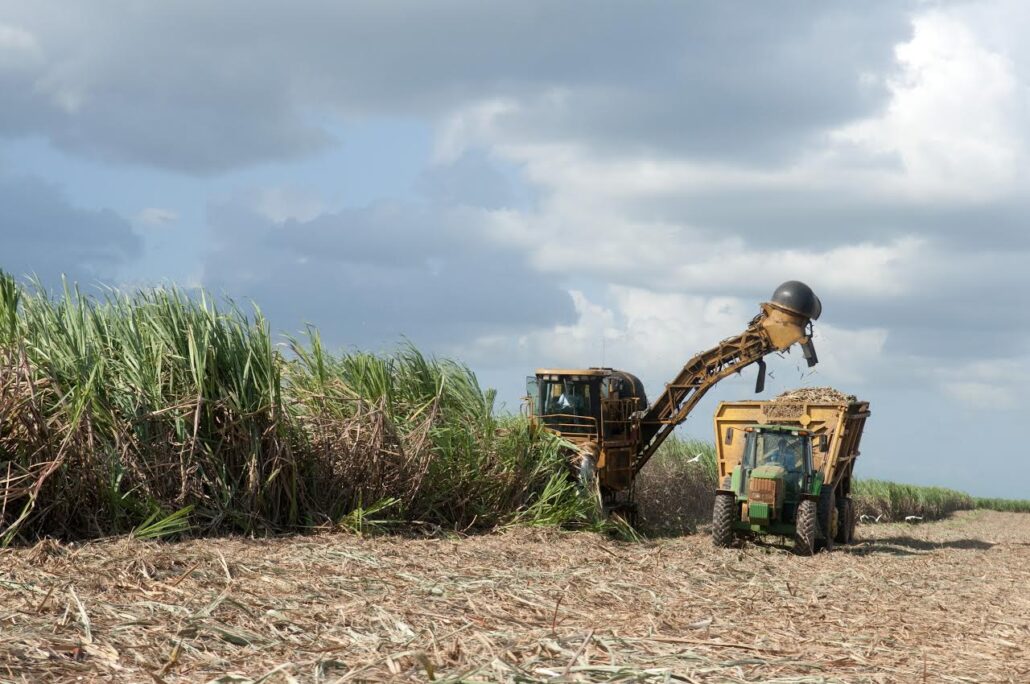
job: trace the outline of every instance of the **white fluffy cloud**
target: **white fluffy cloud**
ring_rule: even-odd
[[[656,293],[645,288],[609,287],[596,302],[582,292],[571,291],[576,310],[576,321],[570,324],[538,329],[515,338],[504,336],[483,336],[467,344],[456,345],[452,351],[464,358],[488,364],[501,357],[507,363],[517,362],[529,369],[536,367],[577,367],[605,365],[637,373],[649,388],[656,391],[693,355],[711,347],[720,340],[740,333],[759,310],[758,303],[730,297]],[[771,366],[786,384],[838,383],[842,386],[862,386],[866,380],[862,370],[878,363],[888,332],[881,329],[851,329],[819,324],[816,328],[816,340],[820,361],[817,378],[813,379],[797,351],[782,360],[771,360]]]
[[[915,17],[913,39],[896,47],[898,72],[885,80],[892,95],[889,106],[881,115],[846,126],[832,133],[836,141],[853,144],[867,154],[887,159],[894,168],[875,179],[885,191],[902,192],[916,199],[985,200],[1009,194],[1022,175],[1025,149],[1024,124],[1026,89],[1019,84],[1013,60],[985,46],[967,23],[943,11],[934,11]]]

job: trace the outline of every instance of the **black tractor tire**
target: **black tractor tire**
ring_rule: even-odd
[[[716,494],[713,508],[713,515],[712,540],[714,545],[718,547],[730,547],[734,540],[733,524],[738,516],[735,496],[728,494]]]
[[[793,549],[795,554],[805,556],[811,556],[815,554],[818,534],[817,505],[815,501],[806,499],[801,502],[797,509],[795,524],[794,545]]]
[[[855,544],[857,540],[856,530],[858,517],[857,508],[853,500],[849,497],[849,501],[851,502],[848,525],[849,544]]]
[[[836,533],[833,524],[837,512],[835,498],[835,493],[832,488],[826,487],[821,490],[818,505],[818,512],[819,534],[821,538],[820,546],[827,551],[833,551]],[[837,527],[839,530],[839,522]]]
[[[838,517],[838,522],[837,533],[835,536],[835,542],[846,545],[852,544],[854,528],[854,510],[853,503],[850,497],[842,497],[836,501]]]

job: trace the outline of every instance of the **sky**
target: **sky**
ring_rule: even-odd
[[[815,337],[821,363],[809,371],[796,351],[770,360],[766,396],[794,387],[831,385],[872,402],[858,475],[954,487],[980,495],[1030,498],[1030,461],[1026,444],[1009,436],[1027,413],[1019,402],[1030,375],[1030,86],[1030,45],[1023,38],[1030,6],[1016,0],[973,2],[481,2],[474,0],[273,3],[260,0],[62,3],[41,0],[0,0],[0,269],[54,285],[64,276],[87,287],[103,284],[130,290],[174,283],[257,303],[283,334],[296,334],[311,322],[334,349],[390,350],[408,340],[428,352],[466,361],[507,411],[518,411],[526,377],[537,367],[610,365],[639,374],[654,397],[692,355],[743,329],[781,281],[808,282],[824,302]],[[710,439],[716,402],[753,397],[754,368],[714,389],[682,427],[687,435]]]

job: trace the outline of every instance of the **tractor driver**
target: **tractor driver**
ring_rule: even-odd
[[[765,452],[765,463],[779,465],[789,472],[799,472],[803,470],[803,458],[799,440],[783,437],[773,440],[772,448]]]

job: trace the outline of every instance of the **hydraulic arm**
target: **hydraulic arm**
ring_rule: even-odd
[[[821,303],[807,286],[795,280],[779,286],[770,302],[762,304],[762,312],[754,318],[742,334],[724,340],[714,347],[691,358],[676,377],[650,406],[637,416],[641,438],[641,448],[633,462],[634,475],[641,469],[675,428],[685,420],[707,391],[718,382],[754,363],[759,363],[759,376],[756,391],[760,392],[764,387],[765,355],[784,350],[799,342],[809,366],[818,362],[811,340],[811,322],[821,314]]]

